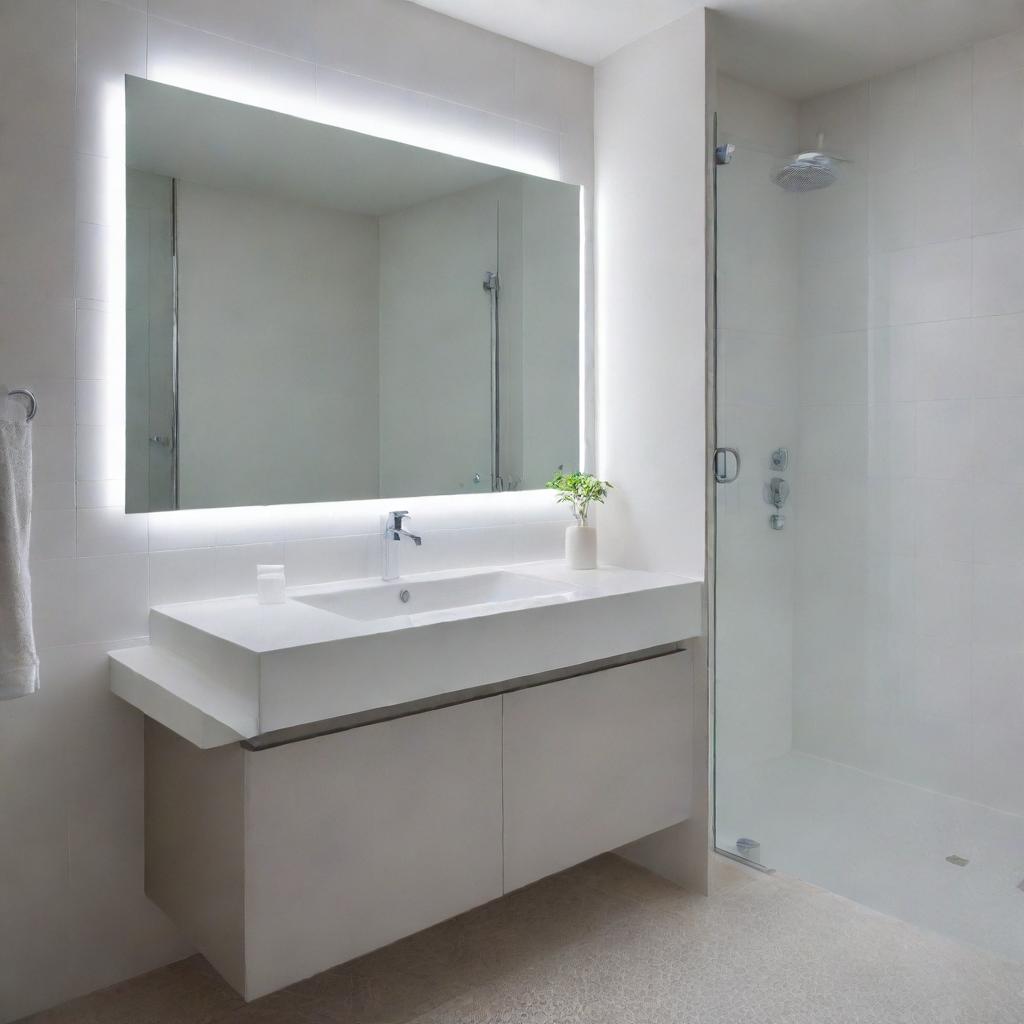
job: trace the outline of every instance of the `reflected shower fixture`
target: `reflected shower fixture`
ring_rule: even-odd
[[[786,191],[798,193],[823,189],[834,183],[838,176],[837,164],[850,162],[848,159],[824,152],[824,133],[819,133],[817,139],[817,150],[800,153],[772,174],[772,181]]]
[[[730,143],[717,145],[715,148],[715,163],[718,165],[728,165],[732,160],[735,150],[735,145]]]

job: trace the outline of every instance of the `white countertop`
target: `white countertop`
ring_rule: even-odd
[[[607,567],[585,571],[571,570],[557,561],[416,574],[386,583],[372,578],[290,589],[285,603],[261,606],[253,595],[166,605],[151,609],[149,646],[110,652],[112,691],[202,748],[330,721],[471,695],[475,691],[680,642],[702,634],[703,582],[674,574]],[[351,610],[351,597],[367,590],[367,606],[355,601],[355,611],[373,608],[370,592],[405,586],[416,596],[418,584],[500,573],[558,584],[553,593],[537,594],[527,586],[528,597],[380,618],[353,618],[298,600],[310,596],[343,594]]]

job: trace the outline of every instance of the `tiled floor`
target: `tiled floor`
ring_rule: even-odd
[[[718,814],[719,841],[730,842],[742,835],[760,840],[762,863],[882,911],[1024,963],[1024,892],[1018,887],[1024,879],[1024,818],[806,755],[791,754],[741,772],[718,771]],[[951,855],[967,859],[967,865],[957,866],[947,860]]]
[[[603,857],[247,1006],[197,957],[29,1019],[35,1024],[403,1024],[736,1024],[1020,1024],[1024,1017],[1024,967],[915,928],[808,885],[778,877],[746,875],[710,899],[693,896],[612,856]]]

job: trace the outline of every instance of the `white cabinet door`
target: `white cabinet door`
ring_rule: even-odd
[[[586,859],[687,819],[689,813],[692,781],[693,675],[689,652],[683,652],[509,694],[503,697],[504,888],[507,892]]]
[[[246,755],[246,996],[252,999],[501,896],[500,697],[494,697]]]

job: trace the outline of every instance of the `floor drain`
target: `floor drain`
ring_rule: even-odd
[[[968,865],[969,861],[968,859],[958,855],[954,854],[945,858],[947,862],[959,867],[963,867]],[[1021,885],[1024,885],[1023,881]]]

